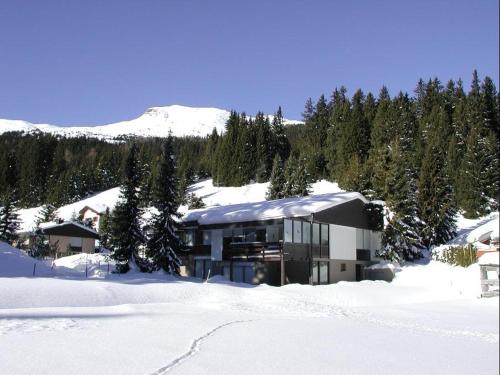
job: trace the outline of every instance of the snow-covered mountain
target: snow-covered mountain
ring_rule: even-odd
[[[28,132],[39,131],[72,137],[83,135],[109,139],[124,135],[151,137],[166,137],[171,130],[173,136],[204,136],[209,135],[215,127],[219,133],[223,131],[230,112],[226,110],[215,108],[198,108],[176,105],[149,108],[138,118],[126,121],[96,126],[89,126],[69,127],[46,124],[35,124],[20,120],[14,120],[0,119],[0,134],[9,131],[21,131]],[[301,123],[300,121],[284,120],[285,124]]]

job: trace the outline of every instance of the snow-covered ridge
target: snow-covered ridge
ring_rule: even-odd
[[[125,135],[149,137],[166,137],[171,130],[172,135],[179,137],[186,136],[205,136],[210,134],[215,127],[219,133],[224,130],[225,124],[231,113],[227,110],[215,108],[198,108],[176,105],[160,107],[154,107],[147,109],[139,118],[104,125],[69,127],[46,124],[34,124],[27,121],[0,119],[0,134],[9,131],[20,131],[29,132],[38,131],[71,137],[85,135],[105,139],[109,139]],[[283,123],[288,124],[300,123],[300,121],[289,120],[285,119]]]

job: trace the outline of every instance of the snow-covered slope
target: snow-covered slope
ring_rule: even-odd
[[[203,200],[207,207],[228,205],[233,204],[253,203],[265,200],[265,195],[268,187],[268,183],[256,183],[250,184],[240,187],[221,187],[213,186],[213,179],[206,179],[189,186],[188,192],[195,194]],[[104,211],[109,207],[111,211],[115,206],[119,199],[119,186],[99,193],[86,199],[67,205],[60,207],[57,211],[57,216],[65,220],[69,220],[74,214],[78,215],[79,211],[86,206],[88,206],[100,212]],[[35,223],[41,207],[37,208],[22,209],[18,211],[21,222],[21,226],[20,231],[28,231],[35,227]],[[312,184],[312,194],[322,194],[343,192],[337,184],[323,180]],[[184,214],[187,210],[187,206],[181,206],[179,211]]]
[[[35,124],[25,121],[0,119],[0,133],[11,131],[20,131],[29,132],[37,130],[54,134],[69,136],[75,136],[84,135],[107,139],[115,138],[122,135],[128,135],[150,137],[166,137],[171,131],[174,136],[204,136],[209,135],[215,127],[219,133],[223,131],[230,112],[226,110],[215,108],[198,108],[176,105],[170,106],[148,108],[139,118],[98,126],[67,127],[44,124]],[[299,121],[285,120],[285,124],[300,123]]]
[[[20,250],[11,246],[4,242],[0,241],[0,277],[25,277],[32,276],[35,271],[36,276],[53,276],[54,274],[51,269],[46,264],[28,256]],[[34,269],[35,262],[37,267]]]

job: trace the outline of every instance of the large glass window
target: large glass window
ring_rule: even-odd
[[[223,229],[223,238],[227,240],[229,240],[229,242],[232,242],[232,229],[230,228],[225,228],[227,229]]]
[[[329,235],[328,230],[329,232],[329,228],[328,224],[321,224],[321,243],[322,247],[324,246],[328,246],[329,242]]]
[[[211,260],[205,260],[204,265],[204,278],[208,278],[208,277],[212,276],[211,273],[212,264]]]
[[[312,238],[313,245],[320,245],[320,224],[316,223],[313,223]]]
[[[327,262],[319,262],[319,283],[325,285],[323,284],[328,284],[329,277],[328,273],[329,269],[329,263]]]
[[[245,283],[249,283],[251,284],[253,283],[253,279],[255,274],[253,266],[244,266],[246,267],[242,267],[244,271],[244,275],[243,279]]]
[[[289,243],[293,242],[293,221],[288,219],[285,219],[284,222],[284,241]]]
[[[265,242],[266,238],[266,229],[264,228],[257,228],[256,231],[256,241],[259,242]]]
[[[302,243],[306,244],[310,244],[311,239],[311,224],[308,222],[303,222],[302,233]]]
[[[302,222],[298,220],[293,220],[293,242],[296,243],[302,243]]]
[[[194,276],[198,278],[203,278],[204,265],[204,261],[202,260],[195,260],[195,274]]]
[[[233,266],[233,281],[236,282],[244,282],[244,267],[238,266]]]
[[[318,274],[319,276],[318,262],[312,262],[312,283],[313,285],[317,285],[318,283]]]
[[[180,237],[183,242],[186,246],[194,246],[194,230],[186,230],[182,232],[180,232]]]
[[[211,231],[203,231],[203,245],[211,245]]]
[[[327,224],[321,224],[321,257],[324,258],[328,258],[329,256],[329,225]]]
[[[243,228],[234,228],[233,231],[233,238],[232,242],[243,242],[244,239]]]
[[[267,226],[266,229],[266,242],[277,242],[281,239],[280,236],[280,226],[276,225],[271,225],[273,226]]]
[[[244,228],[243,231],[244,239],[243,237],[243,242],[256,242],[257,239],[256,230],[255,228]]]

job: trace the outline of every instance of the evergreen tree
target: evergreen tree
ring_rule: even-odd
[[[335,181],[337,180],[343,171],[341,163],[343,162],[343,158],[338,149],[341,147],[340,140],[345,128],[348,124],[350,113],[350,102],[346,95],[346,89],[342,86],[339,90],[335,89],[332,95],[331,101],[329,105],[330,109],[329,127],[327,131],[326,148],[325,154],[326,156],[330,180]]]
[[[176,233],[177,223],[175,218],[179,216],[177,212],[178,206],[178,179],[176,173],[176,167],[172,147],[172,138],[170,135],[164,143],[161,158],[159,164],[158,173],[153,190],[153,204],[157,211],[153,217],[151,223],[152,232],[147,244],[147,255],[151,261],[153,270],[161,269],[172,274],[178,274],[180,269],[180,260],[177,255],[181,248],[181,242]]]
[[[284,187],[282,194],[284,198],[289,197],[296,197],[305,196],[309,195],[310,189],[310,177],[306,165],[304,158],[297,158],[293,155],[291,155],[285,164],[284,174],[285,178],[285,182]]]
[[[13,152],[9,152],[7,159],[7,168],[6,175],[7,189],[1,201],[0,212],[0,240],[8,243],[12,245],[18,239],[17,232],[19,228],[19,221],[17,212],[18,194],[17,184],[18,180],[18,173],[16,156]]]
[[[428,248],[442,244],[454,237],[456,226],[456,210],[454,203],[453,191],[447,173],[445,152],[447,143],[449,127],[446,114],[443,109],[434,108],[429,119],[432,126],[428,144],[422,162],[418,184],[418,204],[420,216],[423,225],[421,234],[423,244]]]
[[[466,146],[466,152],[461,163],[457,189],[457,202],[464,211],[465,218],[477,218],[488,213],[488,200],[483,188],[484,182],[483,177],[489,161],[487,160],[484,140],[480,138],[479,130],[475,125],[471,130],[469,134]]]
[[[109,206],[101,216],[99,222],[99,226],[98,231],[100,239],[100,243],[101,247],[108,249],[110,246],[110,239],[112,234],[111,231],[111,216]]]
[[[256,162],[257,170],[255,178],[260,183],[268,181],[272,166],[272,151],[273,143],[269,120],[262,112],[258,112],[255,119],[254,125],[256,129]],[[246,163],[250,162],[247,159]]]
[[[385,202],[390,211],[386,215],[388,223],[384,229],[382,237],[382,248],[379,255],[387,259],[400,261],[401,260],[414,260],[421,257],[421,251],[423,247],[419,232],[419,226],[416,191],[416,185],[410,165],[402,152],[398,139],[392,144],[391,151],[391,163],[386,181],[385,194]]]
[[[142,211],[139,206],[140,200],[140,186],[141,182],[140,173],[140,166],[137,157],[137,147],[135,143],[131,145],[125,166],[125,177],[122,185],[120,189],[120,199],[112,213],[110,225],[111,229],[110,246],[113,251],[112,257],[116,260],[116,271],[120,273],[126,273],[130,268],[130,262],[135,263],[142,268],[143,266],[138,254],[139,248],[144,242],[144,237],[140,225],[140,219]]]
[[[196,209],[200,209],[205,207],[206,206],[202,199],[195,194],[194,193],[190,193],[187,197],[187,201],[186,203],[188,207],[189,210]]]
[[[37,227],[42,223],[51,222],[55,222],[57,217],[56,212],[56,208],[52,205],[48,204],[44,204],[46,205],[43,205],[37,217],[36,223]]]
[[[273,118],[271,129],[272,142],[271,155],[271,159],[277,154],[280,156],[281,160],[285,160],[289,157],[290,151],[290,144],[287,138],[283,121],[283,116],[281,107],[279,107]]]
[[[283,162],[279,154],[276,154],[273,161],[273,165],[270,180],[269,186],[268,190],[266,194],[266,199],[271,200],[280,199],[285,197],[284,192],[286,182],[283,167]]]

